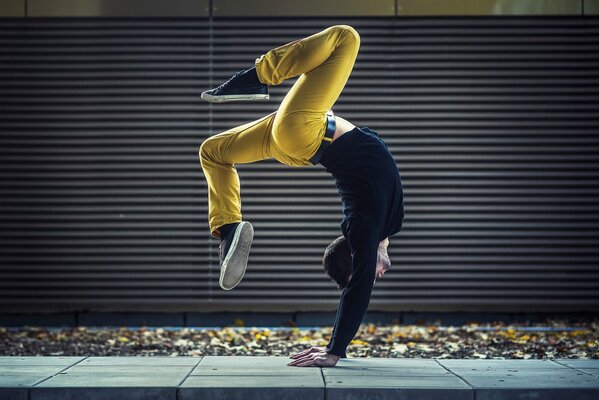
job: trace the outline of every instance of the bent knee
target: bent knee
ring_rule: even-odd
[[[343,32],[345,32],[346,36],[349,40],[352,40],[359,44],[360,42],[360,36],[356,29],[349,25],[343,24],[339,24],[341,25],[335,25],[334,27],[339,30]]]
[[[217,146],[217,141],[214,136],[208,138],[201,143],[199,150],[199,155],[200,161],[210,160],[214,158],[214,152]]]

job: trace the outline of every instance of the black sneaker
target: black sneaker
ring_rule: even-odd
[[[222,289],[226,290],[230,290],[237,286],[244,276],[254,233],[252,225],[246,221],[242,221],[222,240],[219,246],[220,270],[220,277],[219,284]]]
[[[250,69],[237,72],[234,76],[216,88],[206,91],[201,94],[201,98],[209,102],[218,103],[234,101],[246,101],[269,100],[268,86],[260,82],[256,76],[255,67]]]

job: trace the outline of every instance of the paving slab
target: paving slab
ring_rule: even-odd
[[[321,373],[319,368],[312,367],[308,368],[292,367],[287,366],[279,368],[247,368],[225,367],[204,367],[198,366],[192,371],[191,376],[207,375],[248,376],[254,375],[259,376],[282,376],[280,375],[297,376],[310,375],[315,374],[320,375]]]
[[[482,369],[505,368],[516,368],[539,369],[557,369],[563,367],[561,365],[550,360],[517,360],[509,359],[511,360],[488,359],[438,359],[439,363],[451,370],[458,368],[470,368],[479,370]]]
[[[504,369],[469,371],[457,371],[463,380],[473,387],[476,400],[540,399],[581,400],[599,399],[599,378],[594,377],[572,369],[556,369],[550,368],[530,369],[524,368],[517,369]]]
[[[78,363],[86,357],[47,357],[25,356],[21,357],[9,356],[0,356],[0,399],[5,400],[28,400],[28,388],[51,377],[72,365]]]
[[[599,377],[599,368],[578,368],[577,370],[593,376],[595,377]]]
[[[493,372],[487,375],[462,375],[462,379],[474,387],[521,387],[572,388],[577,386],[584,387],[597,387],[599,390],[599,379],[579,372],[561,372],[550,373],[547,371],[544,373],[538,373],[531,375],[524,373],[519,375],[516,373],[502,373]]]
[[[35,386],[30,389],[30,400],[78,400],[82,399],[93,400],[176,400],[176,392],[178,386],[185,376],[180,373],[145,374],[141,371],[136,374],[132,372],[124,375],[118,372],[110,373],[106,372],[95,374],[91,373],[77,374],[61,373]]]
[[[181,386],[179,390],[179,400],[188,399],[250,400],[289,399],[297,400],[304,399],[324,399],[324,383],[320,369],[316,367],[301,368],[286,365],[292,360],[288,357],[244,356],[206,356],[200,362]]]
[[[0,388],[30,387],[37,383],[54,375],[53,371],[52,373],[38,373],[6,374],[0,375]]]
[[[313,374],[297,376],[290,375],[260,376],[189,376],[180,387],[178,400],[302,400],[324,400],[324,383],[318,368],[310,368],[316,370]]]
[[[79,364],[65,370],[63,373],[71,375],[100,374],[108,374],[115,373],[123,375],[144,375],[155,376],[163,374],[177,374],[188,375],[193,370],[194,366],[185,366],[177,365],[173,366],[163,365],[158,366],[156,365],[138,366],[128,365],[119,365],[115,366],[107,365],[79,365]]]
[[[72,388],[34,388],[30,389],[30,396],[28,400],[177,400],[176,387],[149,387],[145,386],[129,387],[116,387],[108,386],[96,388],[93,387],[87,388],[76,387]]]
[[[5,400],[28,400],[28,389],[25,387],[21,388],[15,387],[0,387],[0,399]]]
[[[491,388],[483,389],[477,388],[475,391],[475,400],[595,400],[599,399],[599,392],[593,388],[564,388],[529,388],[525,389],[521,388]]]
[[[326,394],[326,400],[363,400],[367,399],[386,400],[408,399],[413,400],[473,400],[473,392],[469,385],[456,376],[448,375],[446,376],[325,376]]]
[[[599,359],[576,360],[568,359],[556,359],[553,361],[568,368],[571,368],[593,376],[595,377],[599,377]]]
[[[120,357],[110,356],[108,357],[87,357],[80,365],[94,364],[92,365],[111,365],[115,366],[119,365],[132,366],[148,366],[153,365],[157,366],[161,365],[170,366],[175,366],[179,365],[184,366],[195,366],[203,357],[165,357],[143,356],[128,356]]]
[[[344,358],[339,360],[334,368],[414,368],[428,368],[440,370],[444,370],[444,368],[433,359],[401,358]]]
[[[208,356],[203,358],[190,375],[265,375],[269,376],[276,375],[311,375],[315,373],[320,374],[319,368],[304,368],[286,365],[293,360],[288,357],[250,356]]]
[[[223,367],[244,369],[249,368],[257,369],[258,368],[272,368],[276,369],[285,367],[288,368],[295,368],[300,369],[297,367],[288,367],[287,365],[292,359],[286,356],[279,356],[275,357],[271,356],[204,356],[198,365],[198,367]]]
[[[466,369],[459,369],[455,368],[450,371],[459,376],[466,377],[470,376],[477,377],[500,377],[504,376],[509,377],[523,377],[531,378],[551,376],[568,376],[577,375],[582,376],[587,374],[581,371],[567,368],[557,369],[529,369],[523,368],[517,369],[513,368],[503,369],[474,370]]]
[[[455,374],[441,367],[440,369],[432,368],[411,368],[407,367],[389,368],[380,368],[376,367],[368,368],[352,368],[337,367],[333,368],[322,368],[322,372],[324,377],[331,376],[448,376],[454,376]]]
[[[87,374],[67,373],[60,373],[36,385],[33,389],[40,388],[63,388],[67,387],[74,388],[119,387],[177,387],[184,377],[178,372],[168,373],[164,373],[157,375],[146,374],[142,372],[136,373],[132,371],[124,375],[118,372],[110,373]]]
[[[569,359],[554,359],[554,363],[555,362],[561,365],[567,366],[573,368],[599,368],[599,359],[575,359],[577,360]]]
[[[47,374],[51,375],[59,372],[70,367],[66,366],[53,366],[47,365],[43,366],[27,365],[4,365],[0,364],[0,376],[9,375],[34,374]]]
[[[18,365],[35,366],[64,366],[64,367],[72,365],[86,358],[86,357],[69,356],[65,357],[35,356],[0,356],[0,366],[14,366]]]
[[[89,357],[44,381],[30,388],[30,400],[50,400],[54,399],[75,400],[83,399],[96,400],[147,400],[176,400],[176,392],[179,385],[200,361],[202,357],[136,357]]]

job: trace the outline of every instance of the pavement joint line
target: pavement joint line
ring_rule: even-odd
[[[196,364],[192,366],[192,367],[182,380],[177,384],[176,389],[176,398],[180,397],[179,396],[179,391],[180,387],[191,374],[200,363],[203,360],[204,356],[202,356],[197,362]]]
[[[322,377],[323,382],[324,400],[327,400],[327,389],[326,380],[324,376],[323,369],[319,367],[321,377]]]
[[[574,367],[569,366],[552,359],[550,359],[550,361],[567,368],[572,369],[576,371],[592,377],[594,377],[596,376],[592,374],[582,370],[580,370]],[[575,360],[577,359],[572,359]]]
[[[31,400],[31,397],[32,393],[31,389],[44,382],[74,366],[82,362],[88,358],[90,357],[88,356],[83,356],[83,358],[76,362],[65,367],[56,373],[50,376],[36,382],[32,385],[28,387],[27,388],[27,400]]]
[[[475,389],[467,380],[456,372],[450,369],[441,363],[439,362],[437,358],[434,358],[434,361],[438,364],[443,368],[460,379],[462,381],[469,386],[473,395],[473,400],[476,400],[475,397],[476,390]]]
[[[88,358],[90,357],[88,356],[82,356],[84,357],[80,360],[76,362],[65,367],[52,375],[34,383],[34,384],[30,386],[32,388],[48,380],[57,375],[62,373],[72,367],[82,362]],[[30,390],[29,392],[28,390],[28,396],[29,394]]]

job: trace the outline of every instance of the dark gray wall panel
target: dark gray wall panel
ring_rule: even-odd
[[[266,50],[338,23],[351,24],[361,33],[362,47],[353,73],[334,110],[354,123],[376,129],[390,146],[404,179],[406,216],[404,230],[390,240],[391,269],[375,286],[370,310],[597,310],[599,303],[599,188],[599,20],[590,18],[474,18],[130,19],[78,19],[2,20],[0,24],[0,167],[0,301],[2,309],[234,310],[335,310],[339,294],[324,275],[320,263],[324,247],[340,233],[341,205],[331,179],[321,167],[291,168],[270,160],[238,167],[241,179],[244,217],[255,224],[256,238],[245,280],[233,291],[222,291],[218,285],[217,241],[208,236],[206,187],[197,156],[199,145],[207,137],[273,112],[295,79],[271,90],[270,103],[204,104],[198,94],[245,67]]]

